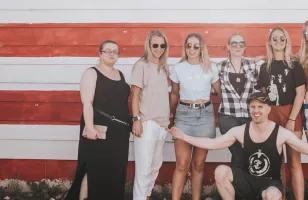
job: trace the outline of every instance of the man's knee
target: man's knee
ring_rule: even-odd
[[[278,200],[282,199],[282,194],[280,190],[277,187],[271,186],[266,189],[267,190],[262,191],[262,199],[265,200]]]
[[[216,167],[215,172],[215,180],[217,184],[228,181],[230,181],[231,183],[232,179],[232,171],[230,167],[225,165],[218,165],[220,166]]]

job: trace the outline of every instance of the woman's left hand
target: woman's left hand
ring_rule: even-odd
[[[295,129],[295,121],[291,120],[288,120],[285,126],[285,128],[291,131],[294,131]]]

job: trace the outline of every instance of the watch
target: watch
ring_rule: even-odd
[[[137,115],[138,116],[133,116],[132,119],[133,122],[140,120],[141,120],[141,117]]]

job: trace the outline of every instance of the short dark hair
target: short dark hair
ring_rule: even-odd
[[[116,42],[112,40],[104,40],[99,46],[99,51],[100,53],[103,49],[105,44],[111,43],[117,45],[119,49],[119,44]]]

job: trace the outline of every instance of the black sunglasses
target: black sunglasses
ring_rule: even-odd
[[[155,49],[159,47],[162,49],[164,49],[168,46],[165,44],[157,44],[155,43],[151,45],[153,49],[154,48]]]
[[[277,42],[279,39],[281,42],[285,42],[287,39],[283,36],[279,37],[274,37],[271,39],[275,42]]]
[[[200,48],[200,46],[198,45],[192,45],[191,43],[187,43],[189,44],[186,44],[186,49],[190,49],[193,48],[195,50],[199,50]]]

